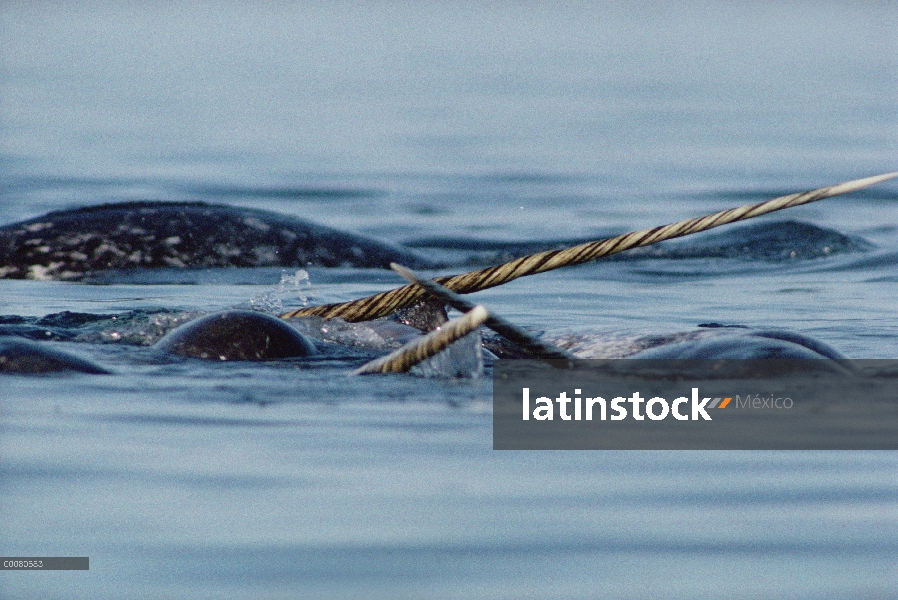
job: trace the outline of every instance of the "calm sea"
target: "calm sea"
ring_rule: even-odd
[[[871,2],[564,3],[4,2],[0,5],[0,225],[65,208],[123,200],[200,200],[276,211],[442,253],[606,236],[898,168],[898,4]],[[32,335],[47,330],[52,344],[104,364],[114,376],[1,377],[0,384],[0,556],[90,556],[90,571],[0,572],[2,598],[893,598],[898,596],[898,457],[892,452],[493,452],[490,379],[446,380],[398,376],[352,378],[341,361],[252,364],[161,360],[146,345],[172,315],[245,305],[270,310],[351,299],[396,286],[399,277],[379,270],[317,269],[223,269],[138,274],[94,284],[0,280],[0,327]],[[738,257],[694,256],[603,262],[527,278],[475,296],[509,320],[555,335],[610,336],[688,331],[708,322],[789,329],[815,337],[856,358],[898,358],[898,184],[892,182],[762,219]],[[819,227],[820,239],[782,240],[783,219]],[[815,253],[829,236],[848,236],[868,250]],[[811,251],[792,258],[764,252],[773,241]],[[62,311],[109,318],[96,326]]]

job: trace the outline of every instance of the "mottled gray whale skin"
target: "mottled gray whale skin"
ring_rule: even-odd
[[[242,267],[295,267],[302,266],[388,268],[391,261],[427,268],[435,264],[410,250],[391,243],[318,225],[301,219],[261,210],[193,202],[126,202],[55,212],[27,221],[0,227],[0,278],[60,280],[77,280],[90,273],[114,269]]]
[[[233,310],[205,316],[187,323],[170,332],[155,345],[157,349],[176,355],[210,360],[229,361],[259,361],[308,356],[317,353],[314,344],[283,320],[263,313],[248,311]]]
[[[109,374],[109,371],[90,361],[44,345],[16,337],[4,336],[0,338],[0,373],[7,374],[40,375],[69,372],[76,372],[92,374]]]

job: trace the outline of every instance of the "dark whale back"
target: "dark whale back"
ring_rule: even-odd
[[[412,251],[391,243],[318,225],[304,220],[261,210],[192,202],[127,202],[55,212],[27,221],[0,227],[0,278],[77,279],[88,273],[112,269],[141,269],[167,267],[291,267],[304,266],[386,268],[393,262],[428,267],[434,265]]]
[[[108,374],[109,371],[90,361],[47,346],[17,337],[3,336],[0,339],[0,373],[34,375],[69,372],[76,372],[94,374]]]
[[[196,358],[225,361],[230,360],[257,361],[306,356],[317,353],[315,346],[304,336],[283,320],[258,312],[234,310],[205,316],[185,324],[172,331],[156,344],[156,348],[174,354]]]
[[[667,344],[641,351],[627,357],[635,359],[679,359],[696,360],[719,359],[738,360],[774,359],[829,359],[841,363],[848,360],[845,356],[827,344],[799,333],[780,330],[750,330],[745,332],[704,339],[694,340]]]

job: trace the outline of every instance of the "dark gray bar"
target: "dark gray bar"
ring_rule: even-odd
[[[0,570],[89,570],[89,557],[0,557]]]
[[[500,360],[494,362],[493,448],[497,450],[571,449],[726,450],[788,449],[843,450],[898,449],[898,360],[766,360],[586,360],[566,361]],[[600,398],[605,402],[605,419],[602,415]]]

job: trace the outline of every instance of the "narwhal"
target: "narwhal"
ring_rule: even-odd
[[[100,271],[163,268],[255,267],[299,267],[312,266],[335,267],[387,268],[390,262],[397,261],[420,267],[436,267],[437,263],[410,249],[388,242],[323,226],[309,221],[262,210],[192,202],[126,202],[52,212],[37,218],[0,227],[0,278],[59,280],[78,280]]]
[[[898,173],[889,173],[774,199],[664,226],[579,245],[565,250],[551,250],[513,260],[505,264],[451,277],[443,277],[431,282],[425,281],[410,270],[394,263],[390,266],[410,281],[410,285],[353,302],[305,308],[283,314],[282,318],[289,319],[313,316],[357,322],[367,321],[397,314],[424,331],[439,329],[417,340],[411,341],[395,352],[361,367],[356,373],[387,372],[403,372],[428,359],[483,324],[495,330],[525,356],[545,358],[581,358],[590,357],[537,338],[460,297],[455,291],[470,293],[498,285],[519,277],[573,264],[579,264],[626,250],[689,234],[859,189],[896,177]],[[630,345],[634,350],[626,356],[637,358],[726,358],[737,359],[760,358],[825,358],[840,360],[846,357],[825,343],[800,333],[778,330],[731,330],[669,336],[667,340],[654,337],[655,346]],[[445,322],[444,306],[452,306],[466,314],[455,321]]]
[[[898,176],[898,171],[843,183],[807,192],[787,195],[763,202],[726,210],[717,213],[579,245],[567,249],[546,251],[516,259],[500,265],[458,275],[440,277],[428,283],[407,269],[392,266],[410,281],[409,285],[355,301],[304,308],[282,314],[283,318],[310,316],[360,321],[386,316],[415,305],[430,295],[468,314],[473,313],[473,305],[455,293],[471,293],[503,284],[520,277],[587,262],[628,250],[683,236],[829,197],[854,191]],[[652,346],[639,348],[639,344],[630,344],[633,351],[617,357],[665,359],[670,358],[725,358],[730,359],[775,358],[799,359],[814,358],[845,359],[844,355],[824,343],[799,333],[779,330],[731,330],[722,332],[693,332],[671,336],[666,340],[654,337]],[[520,339],[523,331],[511,332],[505,324],[490,324],[485,314],[480,320],[525,350],[523,354],[543,358],[592,358],[586,353],[574,354],[569,350],[550,343],[540,348],[540,342],[529,343]],[[406,356],[398,355],[387,366],[378,363],[376,371],[406,371],[417,360],[424,360],[430,355],[410,346]],[[439,344],[427,343],[428,347],[436,349]]]
[[[434,263],[404,249],[305,223],[298,223],[263,212],[234,209],[217,215],[233,230],[223,238],[202,239],[202,220],[213,218],[223,208],[188,202],[163,206],[158,203],[131,203],[96,207],[93,220],[117,217],[115,232],[99,230],[87,211],[58,213],[0,229],[0,272],[5,277],[76,278],[92,268],[140,268],[144,266],[265,266],[271,261],[320,260],[329,265],[384,266],[383,262],[432,267]],[[547,251],[519,258],[504,264],[451,277],[440,277],[430,287],[409,271],[401,273],[413,282],[407,286],[349,303],[305,308],[280,315],[284,320],[312,316],[356,322],[382,318],[399,312],[409,324],[437,331],[409,344],[387,358],[361,368],[357,372],[407,371],[485,323],[532,357],[575,357],[571,351],[545,341],[529,339],[519,331],[516,337],[481,307],[476,310],[465,304],[463,321],[445,322],[444,307],[460,301],[455,292],[470,293],[502,284],[522,276],[584,262],[840,194],[846,193],[896,177],[898,173],[889,173],[723,211],[714,214],[558,250]],[[161,350],[194,357],[221,360],[259,360],[310,355],[316,351],[314,344],[300,334],[294,335],[271,322],[234,312],[211,316],[178,328],[158,344]],[[685,335],[631,354],[637,358],[844,358],[837,350],[802,334],[779,331],[750,331],[726,336]],[[247,264],[233,264],[241,251],[233,245],[237,230],[259,237],[272,236]],[[171,227],[172,211],[177,211],[180,228]],[[210,259],[203,258],[203,249],[213,248]],[[431,293],[437,300],[424,301]]]

